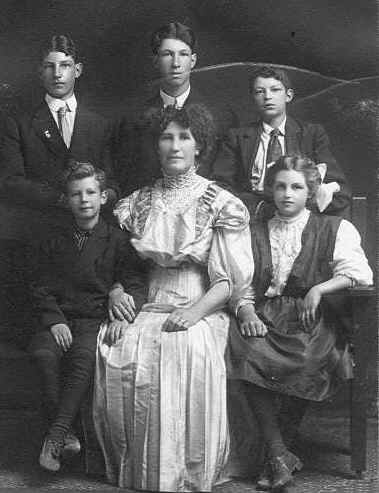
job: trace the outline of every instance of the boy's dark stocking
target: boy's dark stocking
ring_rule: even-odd
[[[56,416],[59,403],[60,373],[60,355],[57,355],[57,352],[50,351],[48,348],[42,348],[33,350],[33,355],[42,379],[43,395],[43,406],[49,426],[51,425]]]
[[[82,401],[88,391],[94,370],[95,358],[95,352],[87,348],[80,348],[76,347],[71,349],[69,357],[66,362],[70,371],[65,376],[63,389],[61,395],[60,403],[57,415],[55,420],[49,431],[49,439],[62,443],[73,422],[80,407]]]

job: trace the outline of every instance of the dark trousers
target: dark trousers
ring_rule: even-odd
[[[49,435],[53,439],[61,442],[71,426],[79,410],[81,404],[88,391],[93,377],[96,353],[97,336],[100,323],[100,320],[73,320],[69,324],[73,337],[72,346],[65,352],[58,346],[49,330],[35,334],[28,348],[41,374],[43,385],[43,403],[49,425]]]

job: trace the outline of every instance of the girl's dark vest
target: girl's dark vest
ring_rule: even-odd
[[[333,259],[336,237],[342,218],[333,216],[321,215],[311,213],[308,221],[302,233],[302,248],[294,263],[285,288],[282,295],[296,297],[304,297],[311,287],[332,278],[332,271],[330,263]],[[254,258],[255,269],[253,283],[255,290],[257,303],[263,300],[264,294],[270,285],[273,275],[271,252],[267,222],[256,222],[252,228],[252,246]]]

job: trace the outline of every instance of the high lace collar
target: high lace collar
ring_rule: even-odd
[[[196,183],[200,177],[196,173],[196,169],[194,165],[186,172],[181,174],[173,175],[168,175],[162,170],[163,177],[162,184],[163,188],[172,190],[177,189],[181,189],[189,187]]]
[[[294,217],[290,217],[290,218],[282,216],[277,212],[275,214],[274,219],[278,222],[289,224],[293,224],[306,222],[309,218],[310,212],[309,210],[305,208],[298,215]]]

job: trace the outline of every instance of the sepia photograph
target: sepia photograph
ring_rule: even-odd
[[[136,492],[281,493],[372,493],[379,490],[378,462],[379,236],[379,154],[378,143],[379,83],[378,2],[371,0],[45,0],[1,0],[0,29],[0,493]]]

